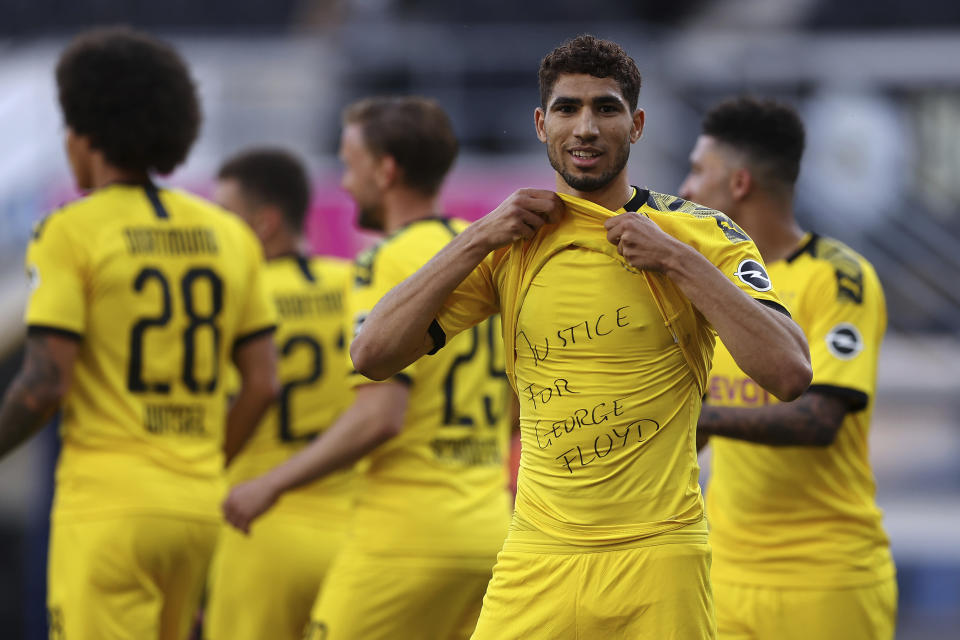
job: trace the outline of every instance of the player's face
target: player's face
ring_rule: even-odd
[[[690,170],[680,187],[678,195],[682,198],[725,213],[735,219],[736,207],[731,188],[731,177],[736,168],[730,153],[712,136],[700,135],[690,155]]]
[[[250,204],[244,194],[240,183],[234,179],[228,178],[219,180],[214,185],[213,197],[214,202],[223,208],[236,214],[255,230],[259,227],[255,209]]]
[[[378,183],[378,170],[381,160],[370,151],[365,142],[362,127],[358,124],[348,124],[343,129],[340,143],[339,156],[344,168],[341,185],[350,195],[358,207],[358,226],[364,229],[380,231],[384,230],[384,219],[382,199],[382,192]]]
[[[91,152],[89,141],[86,137],[77,135],[71,128],[67,126],[65,137],[65,149],[68,161],[77,186],[81,190],[88,190],[93,188],[93,180],[91,166]]]
[[[630,145],[638,140],[642,132],[644,117],[643,110],[631,111],[616,80],[612,78],[599,78],[586,74],[563,74],[558,77],[545,110],[538,107],[535,117],[538,138],[546,144],[550,164],[569,186],[578,191],[591,192],[606,186],[624,171],[629,157]]]

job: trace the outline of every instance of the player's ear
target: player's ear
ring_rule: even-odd
[[[644,110],[639,108],[634,111],[632,118],[633,124],[630,135],[631,144],[637,142],[641,137],[645,122],[645,114]]]
[[[742,167],[733,171],[730,176],[729,186],[731,194],[734,200],[742,200],[749,194],[753,186],[753,182],[752,175],[747,168]]]
[[[397,163],[395,158],[391,155],[383,154],[377,160],[377,165],[375,169],[374,176],[377,185],[381,190],[392,186],[398,179],[400,172],[400,168]]]
[[[255,217],[253,226],[256,234],[262,239],[266,240],[276,235],[282,228],[284,224],[284,217],[282,212],[279,207],[272,205],[268,205],[259,209]]]
[[[546,136],[544,124],[545,112],[542,107],[537,107],[534,114],[535,120],[535,127],[538,139],[542,142],[546,142]]]

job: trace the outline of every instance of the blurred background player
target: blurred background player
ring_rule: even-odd
[[[489,321],[463,334],[436,357],[409,367],[386,382],[376,383],[357,374],[351,378],[357,398],[336,424],[288,462],[231,492],[224,508],[228,520],[242,530],[286,492],[369,456],[360,480],[347,541],[328,576],[314,612],[308,637],[325,640],[438,639],[468,638],[475,625],[491,570],[509,523],[505,468],[510,404],[497,323]],[[343,186],[357,203],[360,227],[387,233],[387,238],[358,258],[350,308],[358,328],[381,295],[412,273],[463,229],[466,223],[439,215],[438,194],[458,148],[449,118],[435,102],[421,97],[368,99],[349,106],[344,113],[340,155],[344,165]]]
[[[200,126],[200,112],[194,85],[180,56],[167,45],[131,30],[113,29],[83,33],[62,53],[55,73],[66,127],[66,151],[78,187],[93,193],[53,214],[37,226],[26,259],[32,290],[26,313],[28,332],[26,359],[0,410],[0,456],[5,455],[62,408],[62,450],[58,464],[49,561],[49,617],[52,637],[76,639],[183,639],[199,602],[217,534],[223,457],[234,455],[275,395],[274,312],[263,287],[261,250],[245,224],[199,198],[154,186],[150,174],[167,174],[184,160]],[[227,418],[223,375],[232,357],[243,382]]]
[[[345,353],[348,322],[344,305],[351,278],[350,262],[328,257],[307,257],[302,248],[302,230],[311,195],[308,178],[301,161],[286,151],[260,148],[247,150],[227,160],[216,178],[215,201],[250,224],[263,246],[267,263],[264,277],[279,318],[275,341],[279,357],[279,378],[283,388],[277,403],[267,412],[245,449],[231,464],[226,475],[231,486],[258,476],[283,462],[330,425],[353,398],[347,384],[348,362]],[[246,538],[230,526],[223,525],[211,573],[204,637],[209,640],[299,639],[309,619],[309,613],[333,557],[342,542],[348,517],[353,471],[345,469],[287,494]]]
[[[484,600],[474,639],[509,640],[714,638],[715,624],[709,580],[710,553],[699,485],[694,435],[716,330],[735,346],[730,349],[770,390],[787,399],[796,398],[809,383],[809,362],[801,330],[788,317],[766,277],[756,247],[726,216],[670,196],[631,186],[626,163],[643,130],[645,111],[637,108],[641,76],[634,60],[615,42],[583,35],[563,43],[544,57],[539,70],[541,102],[533,114],[536,131],[555,173],[556,191],[522,189],[474,224],[377,304],[350,349],[356,367],[369,375],[384,376],[443,346],[445,339],[500,311],[509,374],[520,396],[523,447],[513,521]],[[758,277],[737,277],[737,264],[755,263]]]
[[[883,292],[871,264],[841,242],[801,230],[793,215],[793,196],[804,146],[804,126],[792,108],[775,102],[742,98],[717,105],[704,117],[701,134],[690,156],[690,172],[680,189],[682,196],[727,213],[758,245],[774,285],[809,339],[814,379],[807,393],[791,403],[779,403],[739,369],[724,346],[718,343],[705,404],[697,427],[701,440],[708,436],[713,449],[713,470],[706,497],[714,556],[712,571],[720,638],[851,640],[880,640],[894,637],[897,593],[895,571],[879,510],[874,502],[875,484],[868,456],[868,435],[876,382],[878,352],[887,322]]]

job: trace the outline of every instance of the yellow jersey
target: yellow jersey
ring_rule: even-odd
[[[475,557],[487,567],[502,545],[509,522],[506,463],[510,423],[510,391],[504,371],[503,347],[495,321],[487,321],[465,332],[438,355],[413,363],[392,380],[409,386],[408,404],[401,433],[372,452],[365,461],[357,492],[351,536],[366,552],[440,556]],[[442,218],[430,218],[413,222],[358,257],[351,307],[357,330],[381,296],[417,270],[466,226],[466,222]],[[354,373],[353,385],[372,384],[370,380]]]
[[[141,185],[111,184],[51,215],[37,226],[25,260],[32,287],[25,318],[31,331],[53,331],[72,336],[81,342],[71,386],[62,404],[62,447],[56,475],[55,517],[86,518],[135,512],[167,513],[217,520],[222,492],[222,452],[226,405],[223,379],[232,350],[244,341],[273,330],[276,315],[264,288],[260,243],[241,220],[205,201],[182,192]]]
[[[796,588],[858,586],[891,577],[894,572],[888,541],[875,500],[875,484],[869,461],[868,434],[875,393],[878,353],[887,322],[883,290],[871,264],[837,240],[807,234],[794,255],[769,265],[770,276],[809,341],[813,375],[810,390],[848,397],[853,410],[847,414],[833,444],[827,447],[771,446],[720,437],[712,437],[712,474],[707,491],[707,506],[714,552],[713,577],[717,581]],[[756,407],[778,402],[742,372],[722,345],[718,347],[708,389],[708,403],[719,406]]]
[[[268,409],[253,435],[227,470],[227,478],[231,486],[266,473],[306,446],[315,436],[329,427],[352,402],[353,394],[347,382],[349,360],[346,353],[348,319],[345,306],[352,275],[351,263],[334,258],[291,255],[268,260],[264,274],[265,286],[272,298],[279,320],[274,337],[278,355],[278,377],[282,386],[279,400]],[[329,524],[332,517],[344,522],[349,510],[352,470],[342,470],[318,481],[284,494],[275,508],[278,513],[316,519],[322,524]]]
[[[563,196],[569,213],[557,224],[544,226],[531,240],[493,251],[450,296],[436,320],[442,335],[455,335],[495,311],[502,312],[508,371],[520,399],[522,447],[514,521],[507,544],[536,549],[603,547],[644,544],[654,535],[660,543],[672,539],[705,542],[706,535],[695,445],[695,430],[714,341],[714,330],[667,277],[631,268],[606,239],[605,219],[629,210],[650,217],[662,230],[695,247],[739,288],[762,303],[782,309],[753,242],[724,215],[671,196],[635,189],[633,198],[617,213],[576,197]]]

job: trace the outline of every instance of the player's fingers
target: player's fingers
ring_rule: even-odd
[[[533,212],[520,210],[518,218],[526,227],[530,228],[532,232],[536,232],[545,222],[543,217]]]

